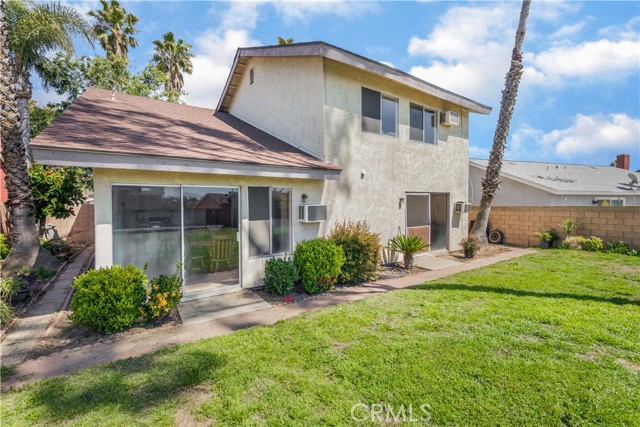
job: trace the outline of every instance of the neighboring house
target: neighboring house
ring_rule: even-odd
[[[94,167],[96,267],[133,263],[141,267],[147,262],[149,276],[172,272],[179,260],[184,262],[186,299],[258,285],[266,261],[274,256],[292,255],[297,242],[326,235],[335,223],[346,219],[365,220],[384,242],[399,233],[419,234],[431,243],[431,251],[455,250],[467,231],[468,215],[453,212],[456,201],[467,201],[469,113],[489,114],[491,108],[437,87],[398,70],[323,42],[239,49],[216,111],[90,88],[31,144],[35,161],[45,164],[88,166]]]
[[[617,155],[616,166],[597,166],[505,160],[502,165],[501,178],[502,183],[492,205],[499,206],[640,206],[640,185],[632,183],[631,175],[640,178],[640,174],[629,172],[630,154]],[[470,200],[473,206],[478,206],[481,200],[482,183],[488,160],[480,159],[469,159],[469,190]]]

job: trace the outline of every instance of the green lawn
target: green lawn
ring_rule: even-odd
[[[45,381],[2,395],[2,426],[75,425],[89,426],[252,425],[308,426],[325,425],[397,425],[391,420],[356,423],[351,417],[352,405],[361,404],[354,413],[359,418],[365,418],[364,405],[377,404],[397,414],[404,405],[407,422],[400,425],[427,425],[630,426],[640,423],[640,258],[573,251],[550,250],[428,284],[314,312],[267,327],[260,327],[163,351],[143,357],[88,369],[66,377]],[[408,422],[409,405],[413,406],[414,419],[424,416],[420,404],[430,415],[431,421]]]

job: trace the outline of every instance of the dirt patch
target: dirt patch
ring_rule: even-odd
[[[640,365],[635,364],[625,359],[619,358],[615,360],[617,361],[616,362],[629,370],[635,373],[639,373],[640,371]]]
[[[595,361],[599,357],[608,355],[608,352],[605,347],[600,346],[596,345],[593,345],[590,350],[585,353],[577,354],[580,359],[591,362]]]
[[[177,427],[196,427],[212,425],[212,419],[203,419],[199,420],[193,413],[193,409],[200,406],[211,398],[212,394],[208,388],[204,386],[195,386],[193,388],[183,391],[181,395],[181,402],[176,409],[174,416],[174,425]]]
[[[36,358],[69,349],[102,342],[115,340],[126,336],[137,335],[141,336],[144,335],[154,333],[159,329],[163,329],[175,327],[181,324],[178,311],[174,308],[164,320],[158,323],[148,323],[140,322],[135,324],[132,328],[115,334],[109,335],[101,334],[82,327],[73,325],[69,318],[70,312],[64,312],[60,321],[47,336],[40,339],[35,348],[28,358]]]
[[[520,339],[521,340],[528,343],[538,343],[542,341],[542,340],[540,337],[528,335],[523,335],[519,337]]]
[[[445,259],[449,259],[461,262],[467,262],[478,259],[483,258],[494,256],[498,254],[511,251],[511,248],[505,246],[495,245],[490,245],[483,247],[476,253],[475,257],[471,259],[465,258],[463,252],[461,251],[450,252],[449,254],[440,256],[438,256]]]

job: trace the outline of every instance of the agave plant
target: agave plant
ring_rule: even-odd
[[[404,265],[405,269],[412,269],[413,263],[414,255],[427,249],[429,244],[425,243],[421,237],[415,236],[398,235],[389,241],[388,248],[393,251],[402,253],[404,258]]]

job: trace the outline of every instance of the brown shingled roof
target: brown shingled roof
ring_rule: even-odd
[[[147,155],[224,162],[315,169],[340,170],[335,166],[315,158],[229,114],[206,109],[118,93],[113,101],[111,91],[94,88],[89,88],[66,109],[57,119],[32,141],[33,147],[67,149],[122,154]]]

